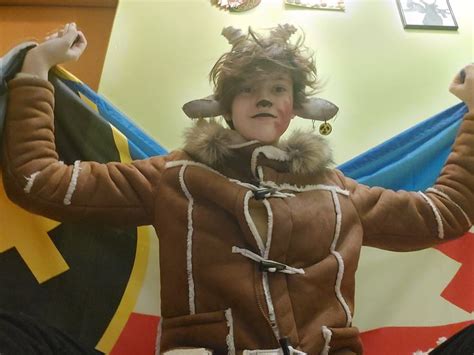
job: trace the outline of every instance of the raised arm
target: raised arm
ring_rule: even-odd
[[[165,158],[157,157],[129,164],[115,163],[101,164],[93,162],[75,162],[71,167],[58,161],[54,137],[54,87],[46,80],[49,69],[56,64],[79,58],[86,45],[85,37],[73,24],[69,24],[63,29],[29,52],[25,60],[21,75],[9,82],[9,93],[3,142],[2,173],[7,194],[14,202],[31,211],[58,220],[90,220],[125,225],[152,224],[155,191],[164,169]]]
[[[459,73],[453,81],[450,87],[450,91],[464,101],[468,109],[458,132],[451,152],[435,184],[424,192],[418,192],[394,191],[376,187],[372,188],[358,184],[349,178],[342,178],[350,192],[364,228],[364,244],[385,249],[401,251],[406,250],[412,250],[429,247],[441,242],[463,235],[472,225],[474,221],[474,64],[464,67],[465,81]]]

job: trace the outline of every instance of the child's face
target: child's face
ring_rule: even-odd
[[[248,140],[257,140],[263,143],[270,144],[276,142],[287,129],[291,120],[294,116],[293,109],[293,83],[289,74],[282,72],[275,72],[267,74],[262,78],[254,80],[249,80],[243,83],[233,101],[231,106],[232,112],[231,116],[234,127],[242,136]]]

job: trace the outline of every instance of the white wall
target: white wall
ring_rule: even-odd
[[[181,131],[189,122],[180,109],[185,101],[211,94],[211,87],[206,79],[213,62],[230,47],[219,32],[225,26],[264,28],[287,22],[301,27],[306,33],[307,45],[314,49],[320,76],[327,83],[321,96],[335,102],[340,108],[330,139],[335,151],[336,163],[342,163],[418,122],[456,103],[457,99],[446,92],[453,75],[465,64],[474,60],[473,40],[474,6],[471,0],[452,0],[451,4],[459,25],[459,31],[403,30],[395,0],[346,0],[346,12],[340,12],[303,9],[285,6],[282,0],[263,0],[257,8],[245,13],[230,13],[213,8],[208,0],[122,0],[119,5],[107,55],[100,87],[100,91],[168,149],[178,148],[181,143]],[[311,126],[310,122],[295,120],[292,126]]]

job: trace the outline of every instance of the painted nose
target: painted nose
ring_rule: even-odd
[[[265,107],[263,108],[268,107],[266,108],[271,107],[272,107],[272,102],[266,99],[262,99],[257,102],[257,107]]]

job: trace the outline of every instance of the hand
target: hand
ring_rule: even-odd
[[[67,23],[63,29],[45,38],[45,41],[29,51],[26,57],[23,65],[22,72],[33,74],[47,80],[47,72],[55,65],[74,60],[78,60],[84,51],[87,45],[87,40],[82,32],[78,31],[75,23]]]
[[[464,74],[465,72],[464,83],[462,80],[461,72],[458,73],[449,87],[449,91],[459,98],[465,103],[468,108],[469,112],[474,113],[474,63],[472,63],[463,68]]]

